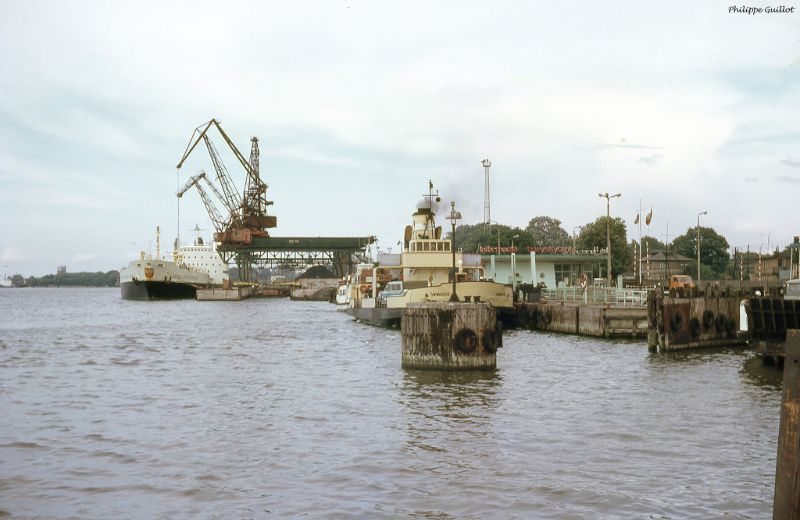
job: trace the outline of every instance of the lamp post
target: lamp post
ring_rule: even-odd
[[[455,234],[456,222],[462,218],[461,213],[455,210],[455,202],[451,200],[451,211],[448,216],[447,219],[451,221],[452,227],[451,243],[452,259],[452,293],[449,302],[458,302],[459,300],[456,293],[456,274],[455,251]]]
[[[612,277],[611,271],[612,267],[611,252],[610,225],[610,199],[612,198],[621,197],[621,192],[610,196],[608,192],[597,194],[602,198],[607,198],[607,273],[608,287],[611,287]]]
[[[512,286],[512,293],[516,294],[516,255],[514,247],[514,239],[519,238],[519,235],[513,235],[511,242],[511,260],[510,264],[511,268]]]
[[[696,240],[697,264],[697,281],[699,282],[701,278],[700,255],[700,234],[699,225],[700,221],[699,219],[701,215],[707,215],[707,211],[704,211],[697,214]]]
[[[491,166],[491,162],[489,159],[485,159],[480,162],[485,169],[485,187],[484,210],[484,233],[487,234],[490,230],[490,195],[489,174],[489,170]]]
[[[578,225],[573,227],[573,246],[574,254],[577,254],[576,237],[576,230],[584,230],[582,229],[586,226],[582,226]]]

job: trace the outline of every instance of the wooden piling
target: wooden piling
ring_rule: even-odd
[[[788,330],[785,347],[783,390],[778,444],[773,515],[773,520],[800,520],[800,330]]]
[[[404,309],[402,323],[402,368],[453,370],[492,369],[496,367],[496,351],[502,344],[502,332],[497,320],[496,311],[489,303],[426,302],[411,304]]]

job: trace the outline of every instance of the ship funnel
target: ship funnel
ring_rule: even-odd
[[[426,210],[430,209],[434,213],[438,212],[437,211],[442,198],[437,196],[430,199],[426,197],[419,200],[416,205],[416,208],[420,210]]]

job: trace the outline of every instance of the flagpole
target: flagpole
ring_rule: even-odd
[[[639,260],[638,264],[639,276],[639,285],[641,289],[642,283],[642,245],[641,241],[642,239],[641,230],[642,210],[641,197],[640,200],[638,217],[639,245]]]

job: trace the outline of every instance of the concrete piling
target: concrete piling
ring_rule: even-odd
[[[489,303],[426,302],[410,304],[404,309],[402,323],[402,368],[451,370],[496,369],[496,351],[502,344],[502,330],[497,320],[496,311]]]
[[[784,378],[778,444],[773,515],[773,520],[800,520],[800,330],[787,330],[787,340],[785,346]]]

